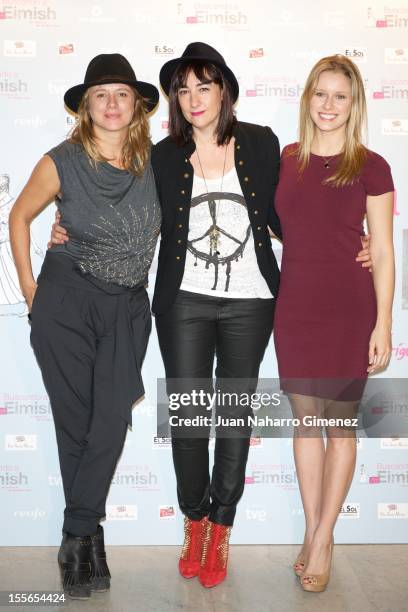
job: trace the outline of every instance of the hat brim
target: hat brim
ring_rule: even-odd
[[[211,63],[218,67],[220,69],[230,86],[232,91],[233,103],[235,103],[239,96],[239,84],[234,74],[230,68],[220,62],[214,61],[214,59],[209,57],[208,58],[200,56],[190,56],[185,58],[181,57],[170,60],[161,67],[159,78],[161,87],[167,96],[169,95],[171,81],[174,73],[179,65],[183,63],[190,63],[196,61]]]
[[[144,99],[147,111],[150,112],[156,107],[159,101],[159,91],[155,86],[149,83],[137,80],[128,80],[121,78],[116,79],[110,78],[84,84],[77,85],[67,90],[64,96],[64,103],[72,112],[77,113],[82,98],[86,90],[92,86],[113,83],[122,83],[128,85],[133,86]]]

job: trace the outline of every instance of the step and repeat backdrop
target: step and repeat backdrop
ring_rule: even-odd
[[[39,156],[64,139],[75,121],[63,107],[63,93],[72,85],[82,82],[88,61],[98,53],[121,52],[132,62],[138,78],[158,84],[159,69],[166,60],[180,56],[188,42],[204,41],[218,48],[239,79],[241,92],[236,111],[239,119],[273,127],[283,145],[296,140],[299,101],[304,82],[313,64],[322,56],[341,52],[357,62],[365,82],[369,115],[368,146],[383,155],[391,166],[397,190],[394,209],[397,270],[393,335],[393,357],[386,378],[403,378],[408,372],[408,185],[406,167],[408,136],[408,0],[396,0],[390,3],[346,0],[339,4],[296,0],[211,2],[155,0],[148,2],[123,1],[0,0],[0,369],[0,521],[2,525],[0,545],[59,545],[64,502],[51,409],[29,342],[26,306],[18,285],[8,237],[8,214]],[[146,398],[133,409],[133,430],[128,432],[125,448],[113,479],[107,506],[106,532],[109,544],[176,544],[182,540],[182,517],[178,508],[169,440],[155,437],[156,415],[156,382],[164,373],[156,336],[153,331],[144,367]],[[408,437],[359,439],[355,478],[335,529],[337,543],[408,542]],[[253,439],[247,470],[247,484],[231,537],[234,543],[297,543],[303,538],[303,517],[290,439]],[[55,210],[52,204],[32,225],[32,262],[37,274],[42,263]],[[167,135],[167,102],[163,95],[150,123],[154,143]],[[262,364],[261,376],[270,378],[278,376],[272,341]],[[151,295],[156,274],[153,262],[149,290]]]

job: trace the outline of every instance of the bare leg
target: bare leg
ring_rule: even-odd
[[[293,447],[296,468],[305,517],[305,530],[304,541],[298,557],[299,562],[295,568],[300,571],[304,568],[300,563],[305,563],[314,534],[318,526],[321,513],[322,497],[322,485],[324,468],[325,448],[320,428],[300,426],[294,432]],[[301,421],[304,416],[322,416],[324,405],[324,400],[297,394],[291,394],[290,399],[293,415]]]
[[[319,523],[310,546],[308,559],[304,574],[322,574],[327,571],[330,565],[333,531],[342,505],[345,499],[352,481],[355,468],[356,454],[356,439],[354,430],[337,427],[327,427],[327,445],[324,466],[322,488],[321,509]],[[325,417],[329,418],[334,417],[351,418],[356,415],[358,403],[346,402],[330,402],[326,400]]]

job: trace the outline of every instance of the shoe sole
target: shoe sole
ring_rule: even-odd
[[[93,593],[94,592],[107,592],[110,588],[110,583],[109,578],[95,578],[91,579],[91,582],[90,587]]]
[[[70,599],[85,600],[86,600],[90,599],[91,595],[91,591],[90,589],[82,593],[78,592],[79,593],[70,593],[69,590],[67,594]]]

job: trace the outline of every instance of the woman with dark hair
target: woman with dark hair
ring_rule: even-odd
[[[155,86],[138,80],[128,61],[120,54],[104,54],[93,58],[88,67],[84,83],[70,88],[64,96],[65,105],[78,116],[78,122],[70,138],[49,151],[38,163],[13,208],[10,217],[11,244],[21,287],[30,311],[32,344],[52,406],[66,506],[64,514],[63,537],[58,559],[63,575],[63,585],[71,598],[87,599],[94,590],[102,591],[109,588],[109,574],[100,519],[104,518],[106,498],[131,418],[131,406],[144,392],[140,370],[151,327],[150,308],[145,286],[159,231],[161,217],[150,159],[150,140],[147,113],[157,105],[159,94]],[[71,239],[48,251],[36,283],[33,277],[30,256],[30,223],[54,198]]]
[[[271,247],[268,226],[280,237],[280,225],[273,206],[279,167],[279,141],[270,128],[237,121],[233,109],[239,90],[236,78],[218,51],[203,43],[190,43],[180,58],[169,61],[161,69],[160,82],[169,99],[169,136],[155,146],[152,160],[163,216],[159,259],[153,307],[169,392],[191,390],[197,382],[208,392],[212,392],[213,363],[216,356],[216,392],[255,392],[260,364],[272,331],[275,297],[278,287],[279,270]],[[251,428],[216,428],[213,472],[210,479],[208,446],[210,427],[202,427],[199,437],[183,437],[172,427],[172,446],[180,508],[185,515],[185,540],[179,564],[180,573],[187,579],[197,575],[205,587],[215,586],[226,577],[228,545],[237,505],[243,494]],[[245,418],[250,409],[234,405],[217,407],[217,414]],[[189,418],[198,413],[191,404],[178,409],[178,417]]]

